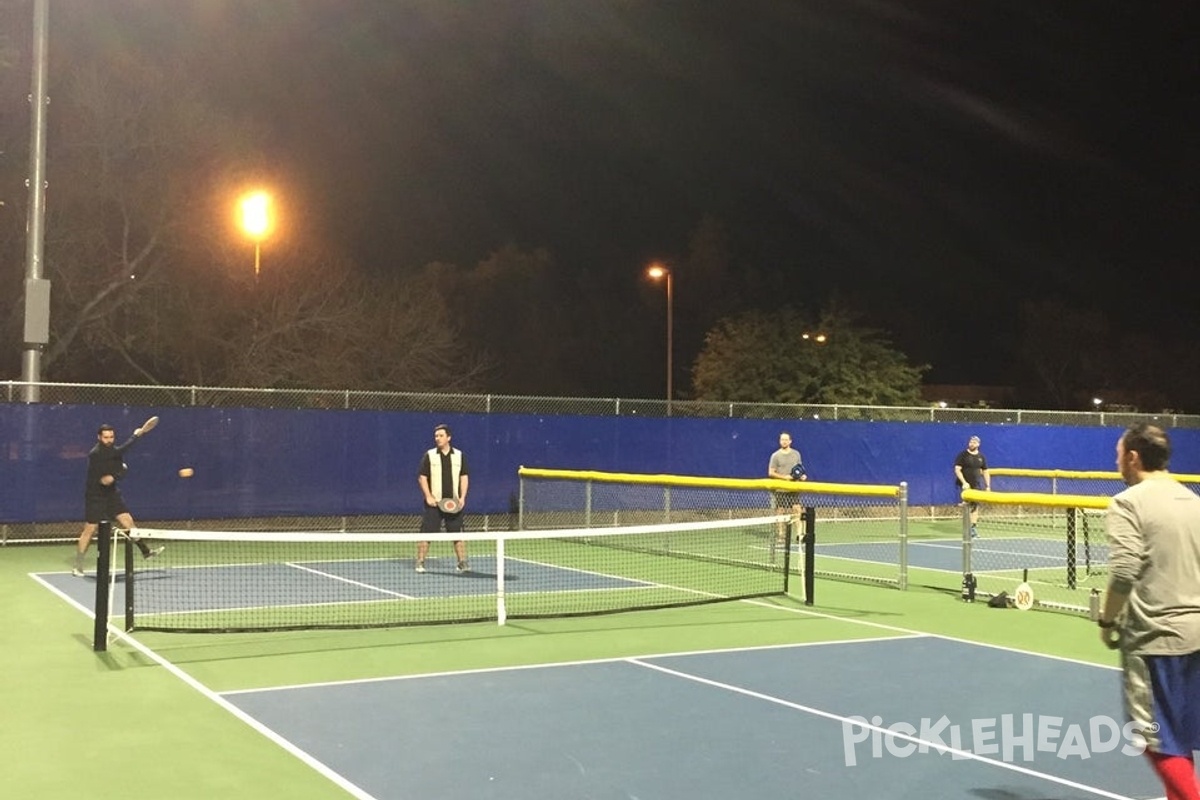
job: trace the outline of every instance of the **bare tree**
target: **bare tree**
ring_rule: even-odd
[[[237,188],[265,172],[257,143],[263,139],[257,128],[218,109],[196,90],[183,65],[160,69],[134,58],[120,70],[77,69],[58,89],[50,136],[46,266],[52,285],[51,341],[41,361],[48,379],[291,387],[435,390],[474,388],[483,362],[469,353],[429,273],[368,276],[305,233],[321,227],[295,223],[269,243],[263,272],[257,281],[247,267],[245,241],[230,223]],[[9,314],[6,334],[20,336]],[[16,253],[11,237],[5,236],[6,254]]]
[[[1055,299],[1023,302],[1021,309],[1021,335],[1019,351],[1027,378],[1032,379],[1033,387],[1025,390],[1052,407],[1065,409],[1080,408],[1099,389],[1106,385],[1109,379],[1104,366],[1110,353],[1108,320],[1102,312],[1069,307]]]
[[[142,302],[175,278],[171,272],[181,263],[198,257],[205,249],[187,238],[197,215],[207,215],[209,192],[216,179],[247,159],[248,128],[210,108],[192,91],[180,73],[133,69],[124,71],[120,82],[83,69],[72,76],[56,109],[47,163],[51,190],[46,229],[46,262],[53,286],[52,335],[42,363],[48,374],[58,377],[99,377],[93,372],[151,379],[157,376],[139,360],[131,333],[145,312]]]

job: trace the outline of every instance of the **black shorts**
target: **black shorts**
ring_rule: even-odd
[[[102,521],[108,521],[115,522],[119,515],[130,513],[119,491],[115,491],[103,495],[85,494],[85,522],[89,524],[97,524]]]
[[[425,506],[421,521],[420,532],[425,533],[440,532],[444,523],[446,533],[457,533],[463,531],[463,513],[448,514],[443,512],[436,506]]]

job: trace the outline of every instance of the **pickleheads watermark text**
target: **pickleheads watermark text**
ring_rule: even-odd
[[[1120,723],[1108,716],[1093,716],[1084,722],[1067,723],[1063,717],[1027,713],[1019,715],[1006,714],[999,717],[973,719],[963,724],[954,723],[944,715],[938,719],[924,718],[916,725],[905,721],[893,722],[885,726],[882,717],[849,716],[842,724],[845,765],[854,767],[860,757],[882,758],[886,755],[899,758],[928,753],[947,754],[957,760],[980,756],[997,758],[1006,762],[1034,761],[1036,753],[1052,753],[1060,759],[1089,759],[1092,755],[1117,750],[1126,755],[1141,755],[1146,747],[1143,729],[1135,722]]]

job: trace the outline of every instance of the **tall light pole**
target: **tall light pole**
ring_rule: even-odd
[[[31,123],[29,163],[25,289],[24,349],[22,355],[22,380],[24,384],[24,399],[28,404],[40,401],[42,350],[49,341],[50,325],[50,281],[44,277],[43,255],[46,184],[47,95],[48,43],[48,0],[35,0],[34,6],[30,102],[31,106]]]
[[[666,349],[666,408],[668,417],[672,412],[673,388],[673,283],[671,270],[665,265],[659,262],[655,262],[648,267],[647,274],[652,280],[665,280],[667,312]]]
[[[255,242],[255,279],[257,280],[260,273],[261,257],[261,244],[271,230],[271,196],[264,191],[258,190],[245,195],[239,201],[240,214],[239,219],[243,231]]]

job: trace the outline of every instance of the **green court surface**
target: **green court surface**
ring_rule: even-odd
[[[4,715],[5,796],[20,798],[323,798],[346,798],[352,795],[230,710],[214,693],[241,689],[462,670],[794,643],[861,639],[920,632],[1113,666],[1117,656],[1101,647],[1095,627],[1080,616],[990,608],[960,601],[954,575],[929,573],[906,591],[830,580],[818,581],[814,607],[788,597],[678,609],[564,619],[355,631],[322,631],[267,634],[137,634],[138,645],[117,639],[104,654],[92,652],[92,619],[30,575],[69,570],[72,544],[0,548],[0,599],[10,613],[0,637],[7,665],[0,692]],[[410,724],[402,709],[395,709],[396,725]]]

